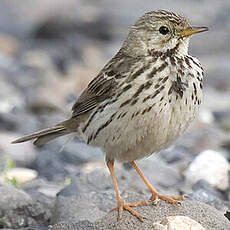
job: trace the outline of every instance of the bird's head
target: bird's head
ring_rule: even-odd
[[[147,13],[137,20],[131,29],[128,36],[123,45],[128,54],[132,56],[147,56],[150,51],[162,52],[166,52],[177,47],[177,52],[183,54],[187,54],[188,48],[189,39],[192,34],[203,32],[209,29],[206,27],[193,27],[182,17],[177,14],[163,10],[158,11],[152,11]]]

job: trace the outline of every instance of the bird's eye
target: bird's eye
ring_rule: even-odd
[[[169,31],[169,30],[166,26],[162,26],[159,28],[159,32],[163,35],[166,35]]]

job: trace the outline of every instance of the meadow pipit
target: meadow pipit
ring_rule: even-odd
[[[87,86],[73,106],[71,118],[55,126],[18,139],[12,143],[17,143],[35,139],[34,145],[42,145],[54,138],[74,132],[78,137],[89,145],[98,146],[105,152],[107,165],[111,175],[117,198],[118,217],[121,218],[123,210],[127,210],[142,221],[142,216],[131,207],[149,202],[125,203],[120,195],[114,171],[114,161],[129,162],[140,176],[152,194],[150,201],[163,200],[176,205],[184,197],[168,197],[158,194],[145,177],[134,161],[152,154],[170,146],[186,129],[193,120],[197,113],[202,100],[202,89],[203,69],[198,60],[188,54],[189,39],[192,34],[207,31],[207,27],[193,27],[182,17],[172,12],[161,10],[147,13],[137,20],[131,29],[119,52],[108,62],[101,71]]]

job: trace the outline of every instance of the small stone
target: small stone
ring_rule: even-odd
[[[213,113],[209,110],[202,109],[199,114],[199,120],[203,123],[208,124],[212,124],[214,121],[215,120],[214,117]]]
[[[15,55],[18,51],[19,47],[19,43],[16,39],[15,37],[11,36],[6,34],[0,33],[0,52],[4,52],[3,53],[8,55],[11,56]]]
[[[37,172],[34,170],[26,168],[13,168],[6,172],[6,178],[9,180],[15,179],[18,183],[24,183],[31,180],[35,179],[37,176]]]
[[[153,225],[153,229],[156,230],[204,230],[206,229],[199,224],[199,223],[192,219],[186,216],[169,216],[159,223],[154,223]]]
[[[206,180],[208,183],[214,187],[223,191],[227,190],[229,187],[229,178],[228,174],[230,167],[230,165],[228,161],[218,152],[211,150],[204,150],[206,151],[200,153],[189,166],[185,174],[185,175],[187,182],[194,184],[198,181],[202,179]]]

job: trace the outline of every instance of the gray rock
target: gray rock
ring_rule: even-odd
[[[64,162],[72,164],[77,165],[91,161],[99,159],[101,159],[103,155],[102,151],[98,148],[88,146],[84,143],[78,142],[80,141],[74,140],[76,141],[73,141],[64,146],[62,153],[61,152],[62,159]]]
[[[162,192],[167,192],[170,188],[170,193],[178,193],[178,189],[177,188],[183,178],[178,168],[172,166],[163,161],[155,155],[148,158],[149,159],[144,159],[138,162],[137,163],[140,168],[143,172],[146,177],[153,186],[154,187],[158,190]],[[129,189],[132,185],[134,187],[138,186],[140,192],[141,191],[145,191],[149,192],[147,188],[135,170],[132,169],[128,174],[129,178]]]
[[[59,192],[56,198],[55,205],[53,210],[52,223],[54,224],[65,221],[75,223],[79,221],[88,220],[89,222],[93,222],[102,217],[106,215],[106,213],[116,206],[116,198],[115,193],[112,187],[103,191],[96,188],[93,191],[93,188],[81,182],[79,178],[76,178],[72,180],[71,184],[66,187]],[[143,195],[131,192],[127,193],[125,192],[120,193],[124,199],[129,202],[134,202],[137,197],[141,199]]]
[[[65,196],[73,196],[73,195],[77,196],[80,194],[89,193],[87,192],[94,191],[102,192],[107,191],[113,191],[113,187],[111,178],[109,172],[106,167],[104,159],[99,160],[101,161],[93,161],[88,163],[84,165],[80,168],[80,172],[75,173],[71,173],[71,184],[59,192],[60,195]],[[116,176],[119,182],[119,186],[121,190],[122,191],[127,189],[128,188],[132,187],[131,184],[132,179],[130,175],[130,171],[125,170],[122,166],[123,165],[118,164],[116,168]]]
[[[138,229],[144,230],[151,229],[154,222],[160,221],[169,216],[174,216],[178,215],[187,216],[195,220],[208,230],[230,230],[230,222],[223,214],[212,207],[203,203],[195,201],[188,200],[181,202],[181,206],[175,206],[162,201],[159,202],[157,206],[150,205],[146,206],[140,206],[134,209],[145,217],[143,224],[138,219],[127,212],[123,212],[123,218],[117,222],[117,212],[115,211],[111,212],[101,219],[96,222],[96,227],[102,230],[123,230],[127,229],[140,230]]]
[[[222,193],[214,188],[207,182],[205,180],[201,180],[192,186],[193,192],[189,194],[186,194],[185,196],[193,200],[200,201],[212,206],[223,213],[224,213],[228,210],[230,210],[230,205],[229,201],[226,200],[227,197]]]
[[[230,87],[230,82],[228,78],[228,76],[230,72],[230,67],[227,60],[225,58],[221,58],[223,59],[219,62],[219,64],[214,67],[209,73],[209,78],[205,80],[208,81],[208,84],[220,91],[229,91]]]
[[[76,178],[72,178],[71,180],[71,184],[70,184],[61,190],[57,195],[58,196],[69,197],[73,196],[77,196],[79,195],[81,190],[79,189],[81,189],[77,179]]]
[[[32,36],[36,38],[37,39],[42,39],[46,40],[53,39],[59,39],[75,33],[79,35],[81,33],[85,36],[91,38],[106,41],[104,42],[111,40],[111,26],[109,22],[108,18],[96,18],[92,21],[87,23],[87,22],[83,23],[79,21],[76,24],[76,20],[75,18],[71,20],[67,20],[67,17],[60,18],[60,15],[57,15],[57,16],[42,23],[35,28],[35,30]],[[96,31],[95,28],[99,28]]]
[[[61,153],[59,153],[57,148],[54,149],[49,146],[44,146],[46,147],[42,148],[34,161],[32,165],[32,168],[39,172],[40,176],[41,176],[51,181],[54,180],[58,181],[63,181],[66,176],[67,176],[66,163],[62,162],[61,157]]]
[[[58,223],[64,221],[75,223],[79,221],[87,220],[91,222],[93,222],[100,218],[102,218],[106,213],[99,210],[99,208],[91,201],[86,199],[74,197],[75,196],[69,197],[58,196],[58,197],[55,204],[53,217],[52,218],[52,223]]]
[[[177,145],[175,146],[172,147],[172,148],[161,151],[159,155],[160,155],[160,157],[166,161],[166,162],[170,164],[182,160],[187,156],[187,152],[185,147]]]
[[[42,204],[38,202],[33,200],[28,194],[23,191],[10,186],[0,186],[0,228],[19,228],[31,226],[43,226],[48,225],[50,220],[51,214],[49,210],[46,210]]]
[[[117,203],[117,199],[114,190],[107,190],[109,191],[99,192],[100,191],[92,192],[88,192],[87,194],[83,194],[81,195],[82,199],[86,199],[91,202],[95,204],[101,211],[108,213],[111,209],[116,207]],[[125,191],[120,193],[123,199],[127,202],[135,202],[138,200],[148,199],[149,197],[142,194],[143,195],[133,192],[129,192]]]
[[[205,227],[210,230],[227,230],[229,227],[227,218],[224,217],[224,213],[218,211],[214,208],[199,201],[193,201],[189,200],[183,201],[181,206],[179,207],[168,204],[162,201],[156,206],[142,206],[137,208],[138,212],[142,214],[146,218],[143,224],[139,222],[136,218],[131,216],[129,213],[125,212],[122,220],[117,223],[117,212],[108,213],[112,208],[116,206],[116,197],[114,191],[111,189],[103,191],[95,190],[97,191],[84,192],[80,189],[77,189],[78,183],[73,181],[72,184],[68,186],[60,192],[56,200],[52,222],[54,225],[61,222],[67,222],[76,223],[80,221],[86,220],[92,223],[96,222],[96,227],[99,229],[151,229],[151,225],[155,222],[163,219],[168,216],[172,216],[181,215],[188,216],[202,224]],[[138,200],[148,199],[148,197],[132,192],[123,192],[121,195],[126,202],[134,202]],[[208,187],[208,185],[202,184],[199,187],[197,184],[197,190],[200,188]],[[217,200],[210,200],[210,204]],[[71,188],[76,190],[71,192]],[[211,195],[217,199],[215,195]]]
[[[50,213],[51,213],[53,209],[54,201],[55,201],[53,197],[47,196],[44,194],[36,190],[27,190],[26,192],[30,195],[33,200],[39,202],[41,204],[42,204],[45,209],[50,211]]]
[[[230,130],[230,110],[228,109],[229,110],[221,111],[214,112],[214,115],[216,119],[217,124],[223,129],[223,130],[228,131]]]
[[[195,127],[194,131],[193,129],[188,132],[184,133],[178,140],[176,143],[177,147],[180,146],[184,147],[187,154],[191,157],[190,162],[194,157],[194,155],[207,149],[207,145],[210,149],[218,149],[218,148],[223,140],[226,136],[226,134],[216,126],[209,125],[206,127],[201,127],[197,129]],[[212,98],[211,99],[207,99],[211,101],[214,99]]]
[[[205,202],[207,201],[220,200],[224,200],[225,198],[224,194],[219,191],[211,186],[207,181],[203,180],[200,180],[192,186],[193,194],[196,193],[204,194],[202,199],[202,196],[200,200],[201,201]]]
[[[38,128],[38,122],[35,116],[32,115],[27,113],[21,108],[20,109],[15,106],[11,111],[7,112],[0,112],[0,123],[1,129],[6,131],[15,132],[16,129],[19,134],[16,135],[22,135],[31,132],[31,130],[37,130]],[[9,140],[10,143],[13,140]]]
[[[60,185],[56,182],[54,182],[48,181],[43,178],[39,178],[31,181],[29,181],[21,185],[21,188],[27,192],[33,199],[37,199],[40,202],[50,207],[52,206],[53,208],[53,204],[56,197],[56,195],[63,187],[63,182],[62,180]]]
[[[112,181],[109,173],[105,170],[97,169],[96,169],[91,172],[83,174],[80,176],[80,180],[82,184],[84,184],[87,189],[92,191],[105,191],[111,189],[113,189]],[[118,173],[117,171],[116,175],[119,181],[120,181],[120,174],[125,175],[125,172],[122,168],[121,171]],[[120,186],[121,187],[122,187],[121,183]],[[128,182],[128,180],[125,181]],[[105,165],[104,167],[106,167]]]
[[[211,194],[208,194],[204,191],[200,190],[196,192],[186,195],[186,197],[191,199],[194,200],[201,201],[209,205],[214,207],[221,212],[224,213],[228,210],[230,210],[230,205],[229,201],[224,200],[214,199],[216,198],[209,195]]]

